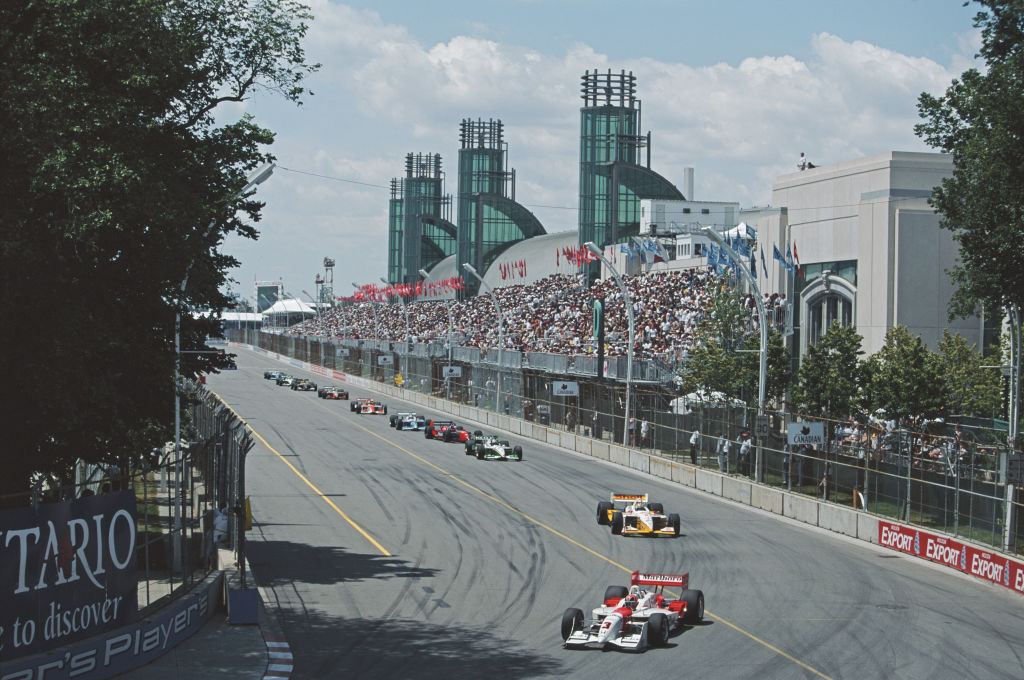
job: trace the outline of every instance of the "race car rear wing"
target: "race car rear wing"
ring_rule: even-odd
[[[612,492],[610,496],[611,503],[620,502],[628,503],[633,502],[640,501],[647,503],[649,499],[648,494],[644,493],[643,494],[637,493],[618,493]]]
[[[634,571],[631,576],[631,585],[641,585],[672,586],[684,589],[688,589],[689,574],[676,575],[647,573],[641,573],[638,571]]]

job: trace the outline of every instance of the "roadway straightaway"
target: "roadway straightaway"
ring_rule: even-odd
[[[375,678],[485,677],[499,672],[503,678],[616,677],[629,673],[694,675],[707,678],[1010,678],[1022,675],[1024,601],[1010,592],[909,557],[790,522],[648,476],[528,440],[508,438],[525,449],[524,463],[483,462],[464,454],[463,446],[427,440],[419,432],[394,432],[385,417],[350,413],[348,401],[326,401],[264,381],[261,373],[280,364],[239,349],[239,370],[208,377],[208,383],[251,427],[260,439],[248,458],[247,483],[255,522],[246,549],[256,578],[273,600],[295,657],[294,678],[346,677],[354,671]],[[593,608],[608,584],[627,584],[632,569],[691,574],[691,586],[704,590],[709,611],[704,623],[671,637],[669,648],[633,653],[563,650],[558,626],[565,607]],[[645,491],[684,520],[680,539],[617,538],[595,521],[596,504],[612,491]],[[389,411],[416,410],[430,417],[447,417],[392,400]],[[352,396],[372,395],[356,387]]]

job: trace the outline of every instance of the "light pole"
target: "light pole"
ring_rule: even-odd
[[[618,272],[604,256],[601,250],[592,242],[585,242],[585,247],[602,262],[605,267],[611,272],[623,295],[628,317],[628,342],[625,411],[623,435],[623,446],[629,446],[629,427],[632,374],[635,332],[634,319],[634,312],[628,290]],[[600,375],[602,369],[599,365],[598,370]]]
[[[491,286],[486,283],[480,275],[470,263],[463,263],[463,268],[474,277],[478,280],[481,285],[486,289],[495,307],[498,319],[498,365],[496,391],[495,411],[500,411],[500,400],[502,392],[501,382],[502,376],[503,329],[503,318],[500,306],[497,298]]]
[[[768,326],[766,313],[760,288],[748,268],[743,263],[743,259],[725,241],[719,233],[709,226],[700,227],[706,236],[717,244],[729,255],[736,268],[753,291],[760,321],[760,350],[759,373],[758,421],[764,414],[764,406],[766,395],[766,377]],[[755,469],[755,481],[760,483],[762,479],[762,437],[758,437],[758,445],[756,450]]]
[[[445,300],[448,319],[448,370],[451,366],[453,353],[453,325],[450,300]],[[433,280],[429,273],[423,269],[419,269],[419,274],[432,284]],[[446,398],[450,398],[450,388],[446,386],[450,384],[449,376],[445,375],[446,393]]]
[[[180,298],[176,304],[175,331],[174,437],[175,455],[175,482],[174,527],[176,532],[173,544],[173,569],[181,569],[181,517],[182,513],[180,484],[183,474],[181,455],[180,420],[180,398],[178,392],[180,382],[181,354],[181,306],[183,302]],[[268,179],[276,166],[272,163],[250,177],[244,187],[234,196],[237,198]],[[181,297],[183,298],[192,268],[195,262],[194,258],[189,263],[180,286]],[[204,241],[216,227],[216,220],[211,220],[204,234]]]

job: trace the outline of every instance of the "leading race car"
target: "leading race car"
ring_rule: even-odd
[[[523,451],[521,446],[512,446],[508,440],[501,440],[498,435],[484,435],[479,431],[475,431],[473,437],[466,440],[465,445],[466,455],[474,455],[480,460],[494,460],[505,461],[510,460],[523,461]]]
[[[427,421],[425,417],[414,413],[401,413],[390,415],[390,426],[398,430],[422,430],[426,428]]]
[[[631,576],[630,588],[612,585],[606,589],[603,604],[593,609],[591,619],[586,619],[579,608],[566,608],[561,621],[561,633],[564,647],[583,647],[603,649],[611,647],[634,651],[643,651],[650,647],[666,645],[671,632],[686,624],[695,625],[704,618],[704,596],[702,591],[689,589],[689,575],[645,574],[635,571]],[[665,585],[682,589],[680,599],[669,599],[664,592]],[[643,586],[656,586],[652,591]]]
[[[649,502],[648,494],[624,493],[612,493],[609,501],[599,502],[597,509],[597,522],[601,525],[610,525],[612,533],[618,535],[637,535],[678,537],[680,533],[680,519],[678,514],[665,515],[662,504]],[[622,505],[621,510],[616,504]]]

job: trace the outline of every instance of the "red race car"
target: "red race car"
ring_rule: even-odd
[[[372,399],[369,399],[361,403],[358,412],[361,414],[376,414],[387,415],[387,406]]]
[[[425,438],[438,439],[445,442],[454,442],[463,443],[472,437],[471,433],[462,426],[458,425],[451,421],[430,421],[425,429]]]

